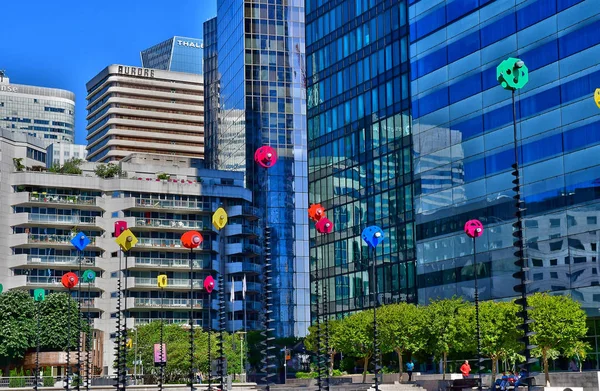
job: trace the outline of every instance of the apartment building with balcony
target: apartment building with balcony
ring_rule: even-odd
[[[42,143],[25,135],[7,132],[0,134],[0,190],[3,200],[0,204],[0,217],[7,223],[0,226],[0,252],[6,261],[0,264],[0,281],[6,289],[21,289],[31,291],[43,287],[47,293],[65,290],[60,282],[62,275],[70,271],[78,273],[80,259],[83,270],[92,269],[97,273],[96,281],[89,286],[85,283],[81,293],[82,309],[90,312],[96,330],[102,331],[103,373],[112,373],[118,273],[127,281],[127,291],[123,290],[127,311],[128,325],[132,327],[160,319],[161,298],[156,279],[159,274],[168,275],[168,286],[162,301],[166,323],[188,323],[190,303],[194,309],[194,322],[199,326],[208,327],[208,311],[212,311],[213,328],[217,328],[218,295],[212,294],[212,303],[202,287],[204,278],[226,272],[225,286],[215,288],[229,299],[232,279],[236,302],[227,302],[227,331],[237,331],[243,327],[242,280],[247,277],[246,305],[248,329],[258,328],[261,284],[260,274],[261,230],[258,224],[258,211],[251,206],[251,192],[243,187],[243,174],[196,168],[199,164],[194,159],[156,155],[131,155],[119,162],[128,177],[104,179],[96,177],[93,172],[97,163],[83,162],[81,175],[65,175],[27,170],[39,163],[28,156],[28,150],[45,151]],[[114,222],[124,220],[139,240],[136,246],[120,259],[120,251],[113,236]],[[190,276],[189,250],[181,246],[180,237],[187,230],[197,230],[203,234],[203,244],[196,250],[193,271]],[[229,221],[224,230],[216,231],[211,222],[212,213],[221,205],[228,211]],[[83,232],[92,240],[81,255],[69,242],[75,232]],[[158,179],[156,172],[165,173],[170,179]],[[79,298],[78,290],[73,290],[73,298]],[[189,295],[193,277],[194,292]]]
[[[87,122],[87,138],[88,160],[102,162],[117,161],[133,153],[147,153],[196,158],[204,158],[204,88],[202,75],[123,65],[109,65],[87,83]]]

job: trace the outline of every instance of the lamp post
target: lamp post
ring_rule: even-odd
[[[66,345],[67,356],[66,381],[64,387],[66,391],[69,391],[70,387],[69,381],[70,369],[70,359],[71,327],[71,289],[78,285],[77,284],[79,279],[77,275],[72,272],[68,272],[61,277],[61,282],[64,287],[68,289],[69,293],[67,303],[67,347]]]
[[[193,273],[194,259],[194,254],[193,249],[198,247],[203,241],[202,235],[196,231],[188,231],[182,235],[181,240],[183,246],[190,249],[189,257],[190,271],[190,309],[189,313],[190,333],[190,384],[189,382],[190,391],[194,391],[194,386],[193,386],[195,378],[194,363],[194,319],[193,315],[194,311],[193,303],[194,281]]]
[[[122,356],[119,364],[122,384],[122,391],[126,390],[127,382],[126,360],[127,358],[127,320],[127,296],[128,292],[127,288],[128,268],[128,254],[132,247],[133,247],[137,244],[138,240],[134,234],[128,228],[122,232],[120,234],[115,240],[121,249],[121,253],[125,253],[125,265],[124,288],[124,296],[125,298],[123,316],[123,328],[121,333],[119,342],[121,346]],[[119,270],[119,274],[121,274],[121,270]]]
[[[40,371],[39,364],[40,340],[40,306],[41,302],[45,300],[45,289],[39,288],[34,290],[34,300],[36,304],[36,322],[37,326],[36,335],[36,349],[35,372],[35,379],[34,390],[37,391],[40,378],[39,371]]]
[[[530,343],[530,337],[534,335],[529,326],[534,322],[529,317],[530,308],[527,301],[528,295],[527,287],[530,283],[527,275],[529,270],[525,252],[523,229],[523,213],[526,209],[524,202],[521,198],[519,164],[518,141],[515,95],[517,89],[524,87],[528,81],[528,69],[522,60],[515,58],[508,58],[500,63],[497,68],[497,80],[504,89],[511,91],[512,95],[513,130],[514,152],[514,159],[512,175],[514,176],[513,185],[516,221],[513,225],[513,236],[515,240],[514,246],[516,247],[515,255],[517,259],[515,264],[520,270],[512,275],[521,282],[514,287],[515,291],[521,293],[521,297],[514,302],[523,308],[518,314],[522,319],[522,323],[519,328],[523,329],[524,335],[521,340],[524,344],[523,354],[525,358],[524,366],[527,374],[522,378],[527,385],[528,391],[531,391],[531,366],[536,360],[531,357],[531,351],[537,347]]]
[[[378,342],[377,321],[376,311],[377,305],[377,291],[376,278],[376,248],[384,239],[384,234],[382,229],[377,226],[368,226],[362,232],[362,238],[372,250],[372,276],[373,308],[373,351],[375,368],[374,372],[375,376],[375,391],[379,391],[379,380],[380,362]]]
[[[483,360],[481,356],[481,336],[480,323],[479,304],[478,281],[478,272],[476,252],[476,238],[481,236],[483,233],[483,224],[478,220],[470,220],[465,223],[464,229],[465,233],[471,238],[473,239],[473,260],[474,280],[475,288],[474,295],[476,315],[477,352],[477,369],[479,380],[478,390],[482,391],[482,362]]]
[[[274,358],[273,349],[271,342],[274,338],[270,336],[273,320],[271,317],[272,309],[272,297],[271,283],[272,279],[271,260],[271,230],[268,219],[268,197],[266,197],[265,208],[264,248],[264,261],[263,276],[264,280],[263,301],[263,308],[264,312],[263,319],[263,326],[261,346],[261,350],[262,358],[261,362],[263,366],[262,370],[266,374],[263,381],[266,385],[266,391],[270,391],[270,378],[276,375],[271,373],[271,368],[276,366],[273,363]],[[268,169],[273,167],[277,161],[277,152],[272,146],[262,146],[255,151],[254,158],[255,162],[261,167],[267,169],[266,173],[267,193],[269,181]]]

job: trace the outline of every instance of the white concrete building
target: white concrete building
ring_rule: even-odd
[[[103,162],[120,160],[132,153],[147,153],[182,156],[193,158],[204,158],[204,88],[202,75],[120,65],[109,65],[87,83],[88,137],[88,160]]]
[[[69,143],[54,143],[47,147],[46,151],[47,155],[47,167],[49,168],[53,166],[62,166],[67,161],[74,159],[78,159],[85,160],[87,155],[86,145],[75,144]]]
[[[93,172],[97,163],[83,162],[81,175],[63,175],[28,170],[40,162],[27,156],[30,150],[43,154],[44,146],[32,137],[4,132],[0,135],[0,217],[8,223],[0,225],[0,253],[5,261],[0,264],[0,281],[6,289],[23,289],[31,292],[37,288],[45,288],[47,293],[64,290],[59,279],[68,271],[79,272],[79,254],[70,243],[73,233],[84,232],[92,241],[83,254],[83,269],[94,269],[98,276],[88,296],[87,289],[82,291],[83,307],[90,305],[95,328],[103,335],[103,374],[109,374],[112,370],[115,323],[117,280],[119,273],[119,248],[112,236],[115,221],[124,220],[140,241],[128,254],[128,270],[123,270],[128,286],[126,295],[128,326],[133,326],[159,319],[159,291],[156,285],[157,274],[167,273],[169,282],[164,303],[167,323],[188,323],[190,300],[195,301],[194,322],[207,328],[209,308],[217,312],[216,294],[211,305],[208,296],[201,287],[205,276],[226,272],[225,293],[229,295],[233,277],[236,299],[241,299],[232,307],[228,302],[227,329],[233,331],[243,328],[243,309],[241,301],[242,278],[245,274],[247,282],[246,303],[248,329],[258,329],[259,312],[261,235],[256,209],[251,206],[251,193],[243,187],[243,174],[194,168],[198,162],[193,159],[155,155],[133,155],[119,163],[128,177],[104,179],[96,177]],[[200,230],[204,239],[201,249],[197,250],[193,277],[195,290],[190,298],[189,250],[182,247],[179,237],[188,230]],[[229,224],[218,233],[211,223],[212,212],[222,205],[229,213]],[[169,179],[158,180],[156,172],[169,175]],[[217,315],[213,313],[213,327],[217,328]]]

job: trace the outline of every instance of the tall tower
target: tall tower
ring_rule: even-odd
[[[218,116],[212,115],[213,111],[207,112],[207,139],[211,141],[208,166],[245,172],[247,186],[252,190],[255,204],[262,212],[264,225],[271,227],[271,236],[274,283],[274,312],[271,317],[277,320],[274,333],[279,336],[305,336],[310,322],[308,242],[306,147],[305,62],[304,1],[275,0],[267,4],[244,0],[218,0],[216,29],[218,40],[218,92],[205,85],[206,93],[218,93]],[[262,145],[269,145],[277,150],[279,157],[276,166],[267,171],[257,168],[253,160],[254,151]],[[205,99],[210,101],[213,97],[207,95]]]
[[[309,168],[309,202],[322,204],[334,226],[334,234],[323,235],[311,228],[311,271],[318,267],[319,287],[326,286],[327,297],[321,292],[313,291],[313,302],[318,299],[322,310],[313,309],[313,315],[330,318],[343,317],[351,312],[372,307],[370,297],[374,287],[379,297],[379,304],[402,301],[416,302],[415,253],[413,201],[412,137],[410,101],[407,4],[403,1],[354,0],[343,3],[306,0],[308,154]],[[360,237],[363,228],[375,224],[384,230],[386,238],[378,248],[376,254],[371,254]],[[376,277],[374,285],[369,270],[374,258],[376,262]]]

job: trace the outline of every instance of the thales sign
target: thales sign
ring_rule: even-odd
[[[179,46],[181,46],[194,48],[201,49],[203,48],[203,44],[200,44],[196,42],[189,41],[177,40],[178,47]]]

